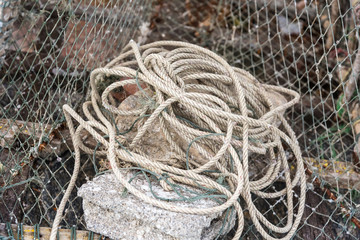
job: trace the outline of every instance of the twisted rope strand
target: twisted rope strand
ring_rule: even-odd
[[[249,73],[241,69],[231,67],[223,58],[208,50],[186,42],[162,41],[139,46],[131,40],[119,56],[102,68],[95,69],[90,75],[91,101],[83,103],[83,112],[87,120],[83,118],[67,105],[62,106],[70,130],[75,151],[75,163],[73,175],[59,207],[52,227],[51,240],[55,240],[58,229],[66,203],[74,186],[80,165],[80,151],[98,156],[106,155],[113,171],[120,183],[130,192],[146,203],[171,211],[192,214],[211,214],[233,208],[237,214],[238,226],[234,239],[240,239],[244,226],[244,216],[240,201],[245,201],[252,221],[259,233],[266,239],[290,239],[296,231],[304,211],[306,182],[303,162],[295,134],[283,116],[284,111],[298,102],[299,96],[296,92],[279,87],[262,84]],[[154,173],[159,178],[160,184],[165,190],[172,190],[176,184],[184,184],[200,190],[204,188],[212,189],[226,198],[218,206],[207,208],[186,208],[148,196],[126,180],[118,165],[119,161],[128,163]],[[253,195],[270,199],[279,198],[286,201],[287,213],[285,225],[279,226],[269,221],[256,207],[253,200]],[[170,151],[174,152],[179,160],[166,161],[145,154],[140,147],[147,134],[154,134],[153,130],[154,126],[159,126],[161,131],[160,135],[167,143]],[[147,89],[140,88],[140,95],[145,96],[147,100],[135,109],[124,110],[111,95],[112,91],[130,84],[136,84],[140,86],[139,82],[146,83]],[[264,155],[268,161],[268,168],[255,179],[250,179],[251,167],[254,163],[253,154]],[[82,131],[86,131],[101,145],[101,149],[92,149],[84,144],[80,137]],[[286,145],[296,158],[296,174],[291,173],[283,145]],[[96,86],[110,76],[117,76],[120,80],[110,84],[101,94]],[[281,176],[285,182],[285,188],[274,192],[268,190]],[[119,134],[118,126],[125,126],[123,121],[125,119],[136,119],[129,130]],[[300,185],[299,203],[295,205],[293,201],[293,187]],[[290,100],[280,104],[273,101],[274,94],[285,96]],[[73,121],[79,124],[76,130]],[[217,180],[223,178],[223,183]],[[165,181],[162,176],[167,176]]]

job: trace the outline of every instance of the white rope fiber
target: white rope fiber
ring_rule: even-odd
[[[302,157],[295,135],[283,116],[284,111],[298,102],[299,96],[296,92],[279,87],[259,83],[251,74],[238,68],[231,67],[223,58],[208,50],[195,45],[183,42],[167,41],[156,42],[139,47],[134,41],[130,41],[121,55],[102,68],[95,69],[90,76],[91,101],[83,103],[84,119],[67,105],[63,105],[65,115],[75,149],[75,165],[71,180],[59,207],[52,227],[51,240],[55,240],[60,221],[67,201],[74,186],[80,166],[80,150],[93,155],[95,150],[85,146],[80,137],[80,131],[86,131],[103,146],[100,151],[96,151],[96,155],[106,155],[119,182],[130,192],[145,202],[170,211],[193,214],[207,214],[224,211],[232,206],[236,210],[238,225],[234,239],[240,239],[244,226],[244,216],[240,202],[244,200],[252,221],[258,232],[266,239],[290,239],[297,229],[304,211],[306,181]],[[185,208],[148,196],[125,180],[118,166],[119,162],[124,162],[147,169],[161,176],[165,174],[171,183],[185,184],[195,188],[199,186],[215,190],[220,194],[225,195],[227,199],[217,206],[209,208]],[[138,147],[143,139],[155,123],[160,125],[160,129],[174,152],[179,156],[180,162],[173,164],[153,159],[140,151]],[[143,108],[127,111],[119,109],[119,105],[110,93],[126,85],[143,83],[155,94],[150,97],[151,104],[144,104]],[[269,221],[256,207],[253,201],[254,196],[271,199],[282,198],[286,201],[287,213],[286,224],[279,226]],[[263,155],[268,161],[267,169],[259,179],[250,179],[249,174],[250,154]],[[132,139],[128,139],[126,134],[120,136],[116,130],[121,121],[113,121],[125,116],[132,116],[142,118],[134,126],[136,133]],[[268,91],[279,93],[290,100],[279,106],[274,106],[269,96]],[[100,96],[97,85],[110,76],[117,76],[119,80],[107,86]],[[296,158],[295,174],[291,173],[284,147]],[[276,191],[270,188],[280,177],[286,186],[283,190]],[[205,162],[189,155],[188,148],[194,149],[204,156]],[[300,192],[298,202],[294,204],[294,186],[299,186]],[[171,190],[171,186],[164,180],[159,180],[164,189]],[[127,143],[123,145],[118,142],[119,137],[125,137]],[[220,177],[224,177],[225,183],[221,184],[216,181]],[[78,126],[76,130],[72,119],[77,121]],[[184,147],[179,142],[187,142]],[[282,123],[278,128],[276,122]]]

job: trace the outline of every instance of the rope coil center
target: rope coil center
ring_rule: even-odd
[[[56,239],[56,234],[66,202],[74,186],[80,165],[80,151],[93,155],[95,150],[85,146],[80,137],[82,131],[87,131],[101,146],[101,150],[96,151],[97,156],[106,155],[118,180],[128,191],[147,203],[171,211],[193,214],[209,214],[234,208],[237,214],[238,227],[233,239],[240,239],[244,226],[244,216],[240,202],[245,201],[251,219],[259,233],[266,239],[290,239],[296,231],[304,211],[306,181],[302,157],[295,135],[283,115],[284,111],[298,102],[299,96],[296,92],[279,87],[259,83],[251,74],[241,69],[230,66],[223,58],[208,50],[189,43],[169,41],[156,42],[140,46],[131,40],[121,55],[102,68],[95,69],[90,76],[91,101],[83,103],[84,119],[67,105],[63,107],[74,145],[75,151],[75,164],[72,179],[58,209],[52,230],[51,239]],[[143,168],[153,173],[160,181],[161,186],[167,190],[173,190],[173,185],[182,184],[199,189],[204,188],[211,189],[227,198],[217,206],[209,208],[185,208],[148,196],[126,181],[118,166],[120,162]],[[287,223],[280,227],[268,220],[255,206],[253,195],[263,198],[286,200],[287,214]],[[177,157],[174,161],[164,161],[145,153],[140,146],[148,134],[155,134],[153,130],[156,125],[161,130],[155,137],[162,137],[169,148]],[[135,84],[140,89],[138,95],[145,99],[141,106],[133,109],[125,109],[110,93],[129,84]],[[264,156],[268,162],[267,169],[251,178],[249,170],[256,160],[256,156]],[[97,86],[110,76],[120,79],[109,85],[100,93]],[[286,155],[291,152],[296,160],[296,171],[292,174]],[[275,191],[270,187],[281,178],[285,183],[285,189]],[[296,185],[300,186],[299,205],[293,202],[293,190]],[[122,132],[118,128],[129,127],[123,119],[134,119],[130,129]],[[75,130],[73,119],[79,124]],[[280,98],[286,101],[276,101]]]

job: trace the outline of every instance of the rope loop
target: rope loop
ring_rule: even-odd
[[[295,134],[283,116],[286,109],[298,102],[299,96],[296,92],[279,87],[262,84],[249,73],[241,69],[232,67],[222,58],[209,50],[185,42],[161,41],[139,46],[131,40],[121,55],[102,68],[95,69],[90,75],[91,101],[84,103],[83,110],[86,120],[67,105],[63,108],[74,144],[76,160],[73,176],[58,210],[53,226],[51,239],[55,239],[56,234],[67,199],[74,185],[80,164],[80,150],[93,155],[106,155],[118,180],[128,191],[147,203],[171,211],[192,214],[209,214],[232,209],[236,210],[238,225],[234,239],[239,239],[244,227],[244,216],[240,201],[244,201],[252,221],[259,233],[266,239],[290,239],[296,231],[304,211],[306,182],[303,162]],[[126,180],[119,167],[122,162],[144,170],[148,174],[153,173],[165,190],[175,190],[175,186],[186,185],[201,192],[207,189],[213,194],[218,194],[217,206],[209,208],[187,208],[149,196],[139,190]],[[254,196],[285,201],[287,209],[286,223],[281,226],[271,222],[256,208]],[[130,84],[138,86],[139,91],[131,97],[137,100],[128,105],[114,98],[112,93]],[[142,146],[147,141],[157,139],[160,143],[159,149],[166,148],[172,156],[165,159],[148,153]],[[85,131],[98,142],[101,148],[92,149],[82,143],[80,133]],[[260,159],[267,159],[267,168],[258,170],[254,167]],[[110,83],[101,93],[98,87],[100,83],[104,83],[110,77],[116,81]],[[295,158],[295,171],[291,170],[287,157],[291,153]],[[281,179],[285,186],[282,190],[274,190],[272,185]],[[294,186],[300,186],[300,194],[298,200],[294,202]],[[74,119],[79,126],[75,130]]]

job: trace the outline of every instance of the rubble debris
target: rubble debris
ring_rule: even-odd
[[[10,148],[15,142],[17,138],[22,136],[23,135],[27,136],[27,138],[32,137],[35,141],[39,141],[42,137],[45,132],[46,131],[50,131],[51,127],[51,125],[28,122],[18,120],[4,119],[0,119],[0,135],[1,137],[0,142],[0,146],[6,148]]]
[[[18,141],[22,144],[30,144],[34,145],[31,155],[35,157],[41,157],[45,159],[50,156],[54,155],[59,156],[69,149],[74,149],[69,131],[70,130],[62,128],[54,130],[50,124],[42,124],[31,122],[27,122],[18,120],[0,119],[0,146],[9,149],[18,146]],[[97,143],[94,139],[90,138],[88,134],[84,133],[82,135],[82,139],[86,145],[95,148]],[[28,139],[32,139],[32,143],[28,143]]]
[[[335,188],[351,189],[355,189],[360,190],[360,174],[355,171],[355,166],[350,162],[339,161],[337,160],[317,159],[306,157],[304,157],[305,162],[310,170],[318,177],[323,180],[331,186]]]
[[[44,140],[51,131],[52,130],[52,126],[48,124],[42,124],[31,122],[27,122],[18,120],[4,119],[0,119],[0,146],[9,149],[17,146],[16,142],[18,141],[22,144],[28,144],[33,145],[31,156],[37,156],[44,157],[55,153],[59,155],[63,152],[67,150],[66,142],[70,142],[70,137],[65,141],[62,139],[57,139],[45,140],[48,144],[43,147],[39,146],[44,142]],[[32,141],[28,143],[28,139],[32,139]]]
[[[10,41],[9,40],[11,33],[13,22],[18,16],[19,15],[18,6],[20,3],[20,1],[12,1],[0,0],[0,53],[0,63],[3,64],[3,62],[5,55],[5,49],[7,49]]]
[[[61,56],[68,59],[67,60],[75,69],[79,67],[82,68],[91,69],[100,66],[98,65],[106,60],[113,58],[116,53],[113,49],[118,47],[121,43],[121,38],[112,37],[116,32],[112,26],[105,23],[95,23],[87,22],[83,20],[79,20],[78,22],[72,22],[71,20],[66,28],[64,46],[61,52]],[[120,32],[127,30],[119,29]]]
[[[39,235],[42,237],[38,240],[42,240],[49,239],[51,228],[47,227],[41,227],[37,228],[34,226],[22,226],[22,235],[21,237],[18,233],[19,228],[17,224],[12,224],[8,227],[5,223],[0,223],[0,236],[8,236],[9,230],[10,226],[15,239],[32,240],[34,239],[34,235]],[[73,239],[74,236],[76,236],[76,239],[86,239],[91,238],[91,236],[95,239],[100,239],[101,236],[98,234],[94,234],[90,232],[86,231],[80,230],[73,231],[72,229],[60,229],[59,232],[59,240],[64,240]]]

